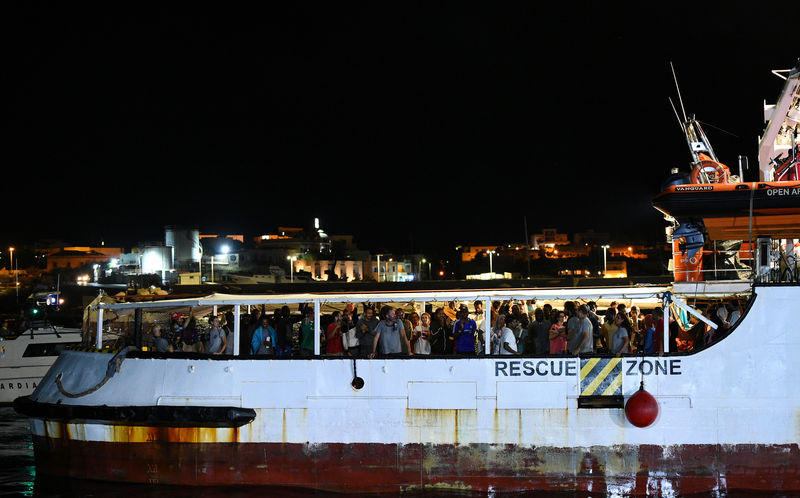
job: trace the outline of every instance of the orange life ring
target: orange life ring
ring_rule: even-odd
[[[692,170],[691,177],[692,184],[705,183],[700,181],[699,175],[702,171],[708,177],[708,183],[727,183],[730,176],[730,171],[726,165],[713,160],[709,157],[703,154],[700,154],[701,161],[697,163],[697,166]]]

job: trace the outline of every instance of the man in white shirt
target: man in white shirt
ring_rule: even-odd
[[[501,355],[518,355],[517,349],[516,338],[512,330],[505,326],[505,315],[498,315],[493,332],[493,353]]]

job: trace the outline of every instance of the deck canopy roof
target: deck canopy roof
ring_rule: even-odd
[[[642,287],[564,288],[509,289],[433,291],[325,293],[275,294],[240,295],[236,294],[214,294],[204,297],[129,303],[98,303],[98,308],[117,311],[138,309],[190,308],[239,305],[243,306],[295,304],[317,302],[324,303],[359,303],[368,302],[395,303],[444,302],[455,301],[466,302],[492,300],[528,300],[532,299],[544,301],[617,299],[622,300],[657,300],[666,291],[672,290],[667,286],[640,286]]]

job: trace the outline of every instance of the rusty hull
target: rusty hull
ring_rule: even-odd
[[[676,495],[725,490],[786,491],[800,490],[800,448],[796,445],[722,445],[634,446],[579,448],[523,447],[517,445],[451,444],[305,443],[236,443],[236,434],[214,435],[190,433],[201,429],[137,428],[133,429],[145,442],[98,442],[74,440],[67,437],[33,436],[37,472],[56,476],[126,482],[198,486],[221,485],[263,485],[340,492],[396,493],[446,489],[461,492],[516,492],[533,490],[615,492],[633,495],[653,495],[668,490]],[[120,440],[126,440],[127,428],[115,428]]]

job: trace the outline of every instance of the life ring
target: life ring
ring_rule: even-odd
[[[692,171],[691,176],[691,181],[693,184],[704,183],[727,183],[730,177],[730,172],[727,166],[721,163],[709,159],[700,161]],[[700,180],[700,174],[702,171],[708,179],[708,182],[704,182]]]

